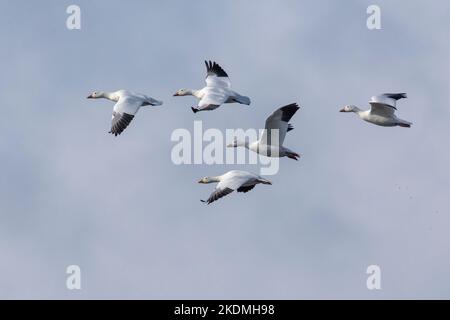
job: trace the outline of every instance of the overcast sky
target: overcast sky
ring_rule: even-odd
[[[95,1],[1,1],[0,6],[0,49],[2,112],[0,119],[0,298],[210,298],[366,298],[450,298],[450,159],[449,56],[449,1],[164,1]],[[296,128],[287,135],[284,145],[304,155],[299,162],[284,158],[280,162],[280,172],[271,178],[273,186],[260,185],[247,194],[232,194],[207,207],[198,200],[206,198],[215,186],[195,183],[204,175],[218,175],[235,168],[259,172],[258,165],[174,165],[171,160],[171,133],[178,128],[193,129],[193,120],[202,120],[204,128],[260,128],[273,109],[297,101],[301,107],[291,122]],[[200,88],[204,85],[204,59],[216,60],[228,73],[236,90],[252,98],[252,106],[226,105],[214,111],[193,114],[190,108],[196,101],[191,97],[171,97],[179,87]],[[108,134],[112,102],[85,99],[92,90],[134,89],[164,101],[164,106],[143,109],[120,138]],[[413,123],[412,129],[378,127],[359,120],[356,115],[337,112],[345,103],[366,107],[370,97],[381,92],[408,92],[408,99],[398,102],[398,116]],[[366,267],[375,264],[382,268],[382,290],[372,292],[366,288]],[[81,266],[82,291],[66,290],[66,266],[73,264]],[[382,30],[366,29],[366,8],[372,3],[381,7]],[[71,3],[81,6],[81,30],[66,29],[66,9]]]

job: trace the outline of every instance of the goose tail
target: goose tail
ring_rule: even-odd
[[[242,96],[242,95],[236,93],[234,99],[237,102],[241,104],[250,105],[251,103],[251,102],[250,98],[246,96]]]
[[[258,182],[262,184],[272,185],[272,182],[266,179],[262,178],[258,178]]]
[[[409,128],[412,126],[412,123],[404,120],[400,120],[398,124],[398,126],[402,127]]]

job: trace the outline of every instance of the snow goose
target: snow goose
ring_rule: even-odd
[[[194,96],[200,100],[196,108],[192,107],[191,108],[194,113],[207,110],[213,110],[219,107],[224,103],[234,103],[236,102],[241,104],[250,105],[250,98],[241,95],[231,89],[231,82],[226,72],[215,62],[205,61],[207,71],[206,82],[206,87],[200,90],[186,89],[179,89],[173,96],[185,96],[190,95]]]
[[[113,109],[111,129],[110,133],[116,136],[121,134],[131,122],[138,111],[143,106],[157,106],[162,105],[162,102],[152,98],[146,95],[125,90],[118,90],[120,91],[110,92],[95,91],[86,98],[93,99],[104,98],[116,102]]]
[[[202,178],[199,182],[205,184],[218,182],[216,187],[207,200],[200,200],[203,202],[209,204],[229,194],[234,191],[246,193],[254,188],[256,184],[266,184],[271,185],[272,183],[270,181],[252,173],[246,171],[232,170],[220,176],[216,176],[206,177]]]
[[[369,110],[360,110],[357,106],[351,105],[347,105],[339,111],[342,112],[353,112],[357,114],[360,118],[366,121],[376,125],[390,127],[394,126],[407,127],[409,128],[413,123],[397,118],[394,112],[397,110],[396,105],[396,101],[407,97],[406,93],[387,93],[376,96],[372,97],[369,102],[370,106],[371,106]]]
[[[289,122],[299,108],[295,102],[278,109],[267,118],[265,124],[265,128],[261,137],[260,140],[249,144],[248,141],[239,141],[235,138],[232,144],[227,145],[227,147],[244,147],[257,153],[270,157],[287,157],[296,160],[301,156],[299,154],[283,146],[283,143],[287,132],[293,130],[293,126]]]

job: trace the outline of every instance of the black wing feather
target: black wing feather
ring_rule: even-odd
[[[216,75],[214,76],[221,77],[228,77],[227,73],[220,67],[220,65],[215,62],[207,61],[205,61],[205,63],[207,70],[207,76]]]
[[[135,116],[125,113],[122,114],[118,113],[113,113],[114,117],[112,121],[111,131],[109,133],[113,134],[116,136],[121,134],[128,126]]]
[[[235,190],[228,188],[224,188],[226,189],[215,189],[208,199],[206,201],[202,200],[201,201],[206,203],[209,204],[225,196],[234,191]]]
[[[299,108],[297,103],[293,103],[291,104],[290,104],[280,108],[279,110],[281,110],[282,114],[281,121],[287,122],[291,121],[290,120],[297,111]]]
[[[399,100],[403,98],[407,98],[407,94],[405,93],[385,93],[384,95],[395,100]]]
[[[288,132],[294,129],[293,124],[292,126],[289,122],[287,132]]]
[[[250,185],[252,186],[242,186],[237,189],[237,192],[241,192],[245,193],[251,190],[256,186],[254,185]]]

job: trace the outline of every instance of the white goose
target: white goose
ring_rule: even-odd
[[[411,127],[412,123],[405,120],[400,119],[396,117],[395,112],[397,110],[396,105],[396,101],[407,97],[406,93],[387,93],[372,97],[369,103],[372,107],[368,110],[364,110],[364,111],[353,105],[347,105],[339,111],[342,112],[353,112],[357,114],[360,118],[366,121],[376,125],[390,127],[394,126],[407,127]]]
[[[250,98],[241,95],[231,89],[231,82],[226,72],[215,62],[205,61],[207,70],[206,85],[203,89],[198,90],[188,89],[179,89],[173,96],[185,96],[190,95],[194,96],[200,100],[196,108],[192,107],[191,108],[194,113],[207,110],[213,110],[219,107],[224,103],[234,103],[236,102],[242,104],[250,105]]]
[[[96,91],[90,94],[87,98],[92,99],[104,98],[116,102],[113,109],[112,118],[111,131],[109,132],[116,136],[121,134],[131,122],[138,111],[143,106],[157,106],[162,105],[163,102],[152,98],[146,95],[125,90],[119,90],[114,92],[108,92]]]
[[[246,193],[254,188],[256,184],[266,184],[271,185],[271,182],[255,174],[246,171],[232,170],[220,176],[203,177],[199,182],[205,184],[211,183],[218,182],[216,187],[210,196],[207,200],[200,200],[203,202],[209,204],[231,193],[236,190],[238,192],[242,192]]]
[[[232,144],[227,145],[227,147],[239,147],[241,146],[260,154],[270,157],[286,157],[297,160],[301,155],[283,146],[283,143],[287,132],[293,130],[293,126],[288,123],[299,108],[297,104],[293,103],[282,107],[278,109],[266,119],[265,128],[261,137],[260,140],[249,144],[249,141],[238,141],[236,138]]]

